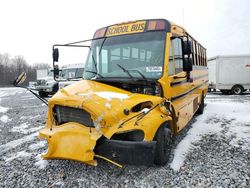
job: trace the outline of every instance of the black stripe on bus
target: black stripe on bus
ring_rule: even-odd
[[[198,88],[202,86],[209,81],[207,79],[205,82],[188,91],[180,95],[175,96],[171,98],[171,102],[172,101],[176,100],[190,93]]]
[[[184,84],[182,83],[187,83],[187,79],[184,80],[175,82],[171,82],[170,85],[171,87],[177,85]]]
[[[185,80],[175,82],[171,82],[170,84],[171,88],[173,86],[180,85],[185,83],[189,83],[188,82],[185,78]],[[193,81],[197,80],[201,78],[206,77],[209,75],[207,74],[199,76],[198,76],[194,78],[193,77]]]

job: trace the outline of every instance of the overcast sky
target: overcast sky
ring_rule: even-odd
[[[207,48],[208,56],[231,54],[250,54],[250,23],[249,19],[250,7],[250,0],[177,0],[173,1],[167,0],[126,0],[122,1],[114,0],[67,0],[0,0],[0,54],[9,53],[12,57],[16,55],[21,55],[26,59],[29,64],[38,63],[52,63],[51,51],[52,45],[56,43],[64,43],[88,39],[92,37],[96,29],[112,24],[131,20],[155,18],[164,18],[174,22],[180,25],[184,25],[185,29],[205,47]]]

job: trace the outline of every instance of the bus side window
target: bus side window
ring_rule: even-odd
[[[101,73],[107,73],[108,71],[108,50],[104,49],[102,49],[101,54],[102,65],[102,69]]]
[[[177,38],[176,38],[172,40],[173,44],[174,51],[174,55],[175,69],[175,74],[176,74],[183,71],[183,59],[182,50],[181,39]]]
[[[171,76],[174,74],[174,70],[173,59],[173,43],[171,40],[170,47],[169,56],[168,71],[168,75]]]

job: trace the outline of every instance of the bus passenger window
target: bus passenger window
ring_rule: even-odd
[[[172,39],[172,42],[174,50],[174,54],[175,70],[175,74],[176,74],[183,71],[183,57],[182,52],[181,39],[177,38],[176,37],[173,41]]]

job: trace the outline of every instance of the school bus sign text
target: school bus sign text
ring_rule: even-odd
[[[139,22],[131,23],[127,24],[117,25],[109,27],[106,33],[106,36],[114,36],[128,34],[135,33],[144,32],[146,25],[146,21],[141,21]]]

